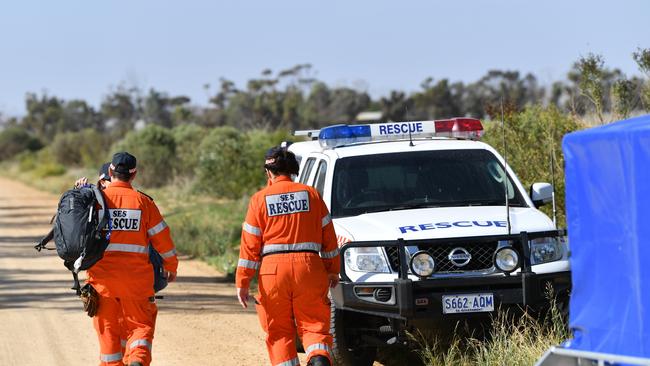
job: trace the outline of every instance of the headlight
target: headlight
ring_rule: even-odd
[[[546,237],[530,240],[531,264],[540,264],[560,260],[563,256],[563,242],[556,237]]]
[[[410,262],[410,266],[412,273],[413,273],[420,277],[427,277],[434,273],[435,267],[435,262],[432,256],[428,252],[424,251],[419,251],[412,256]]]
[[[354,247],[345,251],[345,261],[346,265],[350,270],[358,272],[390,273],[390,270],[383,252],[380,247]]]
[[[519,256],[516,250],[510,247],[504,247],[496,251],[495,258],[495,266],[500,270],[504,272],[509,273],[515,270],[519,265]]]

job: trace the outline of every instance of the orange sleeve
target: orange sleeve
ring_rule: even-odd
[[[164,270],[177,273],[178,261],[176,249],[171,237],[170,230],[160,213],[158,208],[153,201],[148,201],[147,209],[149,218],[147,224],[147,236],[149,241],[156,251],[158,251],[163,259]]]
[[[334,228],[330,214],[324,202],[318,193],[317,195],[320,207],[322,232],[322,248],[320,254],[327,272],[337,274],[340,272],[340,262],[339,249]]]
[[[245,220],[242,225],[242,230],[240,252],[236,273],[236,288],[248,288],[252,279],[254,278],[255,274],[261,263],[261,250],[262,244],[263,222],[261,222],[259,215],[261,208],[258,203],[258,195],[255,195],[251,198]]]

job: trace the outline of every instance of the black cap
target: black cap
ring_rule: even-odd
[[[265,155],[265,160],[268,160],[274,157],[282,148],[278,146],[275,146],[268,149]]]
[[[294,154],[281,145],[272,148],[268,150],[265,156],[265,161],[264,168],[269,170],[275,174],[297,175],[299,170],[299,165]]]
[[[110,181],[111,179],[108,171],[111,164],[112,163],[108,162],[103,164],[99,171],[99,180],[105,180]]]
[[[116,172],[127,174],[132,174],[136,172],[136,158],[132,155],[127,152],[121,152],[114,154],[111,164],[111,169]]]
[[[272,147],[273,148],[268,149],[265,155],[265,159],[269,159],[274,156],[277,152],[277,151],[282,149],[287,150],[290,145],[294,143],[289,141],[288,141],[284,141],[280,143],[280,145]]]

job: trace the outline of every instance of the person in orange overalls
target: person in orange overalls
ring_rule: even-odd
[[[104,366],[145,366],[151,363],[151,351],[157,313],[153,286],[154,276],[152,266],[149,260],[149,242],[160,253],[164,261],[163,265],[169,282],[175,281],[178,262],[175,247],[170,236],[170,232],[155,203],[147,196],[133,189],[131,183],[136,175],[136,158],[128,153],[122,152],[114,155],[110,167],[111,184],[103,191],[110,214],[110,241],[102,259],[89,269],[87,282],[91,284],[99,294],[98,312],[92,320],[100,342],[100,365]],[[129,335],[126,344],[128,359],[124,361],[120,337],[123,333]]]
[[[249,285],[259,267],[259,294],[255,299],[260,323],[267,334],[266,343],[272,366],[292,366],[299,365],[295,343],[296,331],[302,340],[310,366],[328,366],[332,364],[331,348],[329,287],[338,285],[340,267],[337,240],[328,210],[318,192],[312,187],[292,181],[290,176],[298,173],[298,164],[294,154],[281,147],[276,147],[269,151],[264,167],[271,184],[252,196],[242,231],[240,255],[236,272],[237,297],[243,307],[247,309],[249,298]]]
[[[99,171],[98,179],[96,185],[100,190],[107,188],[111,182],[111,177],[109,171],[111,163],[107,162],[102,165]],[[122,325],[124,320],[122,316],[118,320],[122,332],[120,338],[121,347],[121,351],[123,355],[123,360],[128,363],[129,356],[128,354],[128,350],[126,347],[129,336],[128,336],[126,327]],[[88,187],[92,186],[88,183],[88,179],[86,177],[82,177],[75,181],[74,188]],[[152,261],[152,255],[154,254],[150,251],[150,261]],[[50,235],[54,236],[53,235],[53,230]],[[154,285],[154,291],[156,290]],[[155,265],[154,270],[155,272]]]

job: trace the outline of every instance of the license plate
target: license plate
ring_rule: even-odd
[[[489,293],[482,294],[469,294],[447,295],[442,295],[442,304],[443,314],[456,313],[487,312],[494,310],[494,301],[493,294]]]

